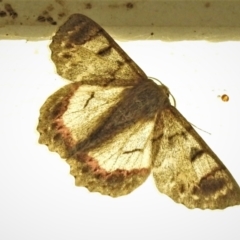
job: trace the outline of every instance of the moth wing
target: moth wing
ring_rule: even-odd
[[[61,88],[49,97],[45,102],[41,108],[40,111],[39,123],[37,129],[40,134],[39,142],[48,146],[49,150],[58,152],[62,158],[66,158],[70,155],[72,155],[72,150],[77,143],[78,142],[88,138],[94,129],[98,128],[100,123],[108,116],[108,111],[121,99],[121,95],[125,87],[107,87],[84,85],[78,82],[67,85]]]
[[[147,78],[145,74],[132,60],[104,30],[97,23],[85,16],[80,14],[73,14],[59,29],[53,38],[50,48],[52,52],[52,59],[56,66],[58,74],[67,79],[74,81],[81,81],[93,85],[133,85],[145,78]]]
[[[153,174],[157,187],[159,191],[166,194],[175,201],[183,204],[189,208],[214,209],[223,209],[227,207],[240,204],[240,188],[228,170],[220,160],[207,145],[182,115],[175,108],[171,106],[158,114],[154,131],[153,144],[153,153],[154,157],[153,166]]]
[[[127,113],[128,109],[122,105],[121,100],[128,88],[124,87],[110,87],[92,86],[86,85],[76,82],[67,85],[60,89],[47,99],[40,111],[39,124],[37,128],[40,133],[39,142],[48,146],[49,150],[58,152],[62,158],[66,158],[71,168],[71,173],[75,178],[76,185],[86,187],[91,191],[96,191],[106,195],[110,195],[114,197],[123,195],[132,191],[146,180],[151,170],[151,162],[152,134],[154,126],[154,119],[134,121],[132,114],[127,117]],[[126,121],[128,125],[124,125]]]
[[[147,121],[143,123],[138,123],[120,132],[107,141],[104,142],[96,148],[93,148],[88,151],[78,151],[71,157],[67,159],[67,161],[71,168],[70,172],[75,178],[75,184],[78,186],[82,186],[87,187],[90,192],[99,192],[102,194],[114,197],[125,195],[131,192],[145,181],[151,172],[151,135],[148,131],[152,132],[154,125],[154,121]]]

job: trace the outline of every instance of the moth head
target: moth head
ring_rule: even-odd
[[[148,77],[148,79],[149,79],[156,83],[163,91],[169,99],[171,103],[175,108],[176,106],[176,101],[174,97],[171,93],[168,87],[165,85],[158,79],[152,77]]]

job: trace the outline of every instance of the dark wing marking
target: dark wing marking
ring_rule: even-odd
[[[187,121],[175,108],[172,106],[159,113],[154,131],[153,148],[155,159],[153,163],[153,173],[157,187],[161,192],[166,194],[176,202],[184,204],[189,208],[214,209],[222,209],[231,206],[240,204],[240,188],[228,170],[220,160],[207,145]]]
[[[61,88],[48,98],[40,110],[39,123],[37,129],[40,134],[39,142],[48,145],[49,150],[58,152],[62,158],[66,158],[72,154],[72,150],[78,142],[80,142],[89,137],[93,131],[101,125],[105,118],[107,118],[111,112],[112,108],[121,100],[122,93],[125,88],[121,87],[108,87],[83,85],[79,82],[75,82],[67,85]]]
[[[85,83],[92,85],[109,85],[122,86],[133,85],[140,81],[147,78],[145,74],[128,56],[117,44],[97,23],[85,16],[80,14],[74,14],[61,26],[53,38],[50,48],[52,51],[52,59],[56,66],[58,74],[67,79],[74,81],[82,81]]]

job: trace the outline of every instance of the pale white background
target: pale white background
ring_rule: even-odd
[[[69,166],[55,153],[49,152],[46,146],[38,144],[38,133],[36,129],[40,108],[48,96],[68,82],[56,75],[55,67],[50,59],[49,41],[28,42],[23,41],[0,41],[0,141],[1,145],[0,166],[0,239],[5,240],[40,240],[115,239],[190,239],[216,239],[221,240],[230,239],[234,240],[240,238],[239,226],[240,220],[240,206],[233,207],[223,210],[189,210],[184,206],[176,203],[166,196],[158,192],[151,177],[140,187],[130,194],[116,199],[96,193],[89,193],[87,189],[74,186],[74,179],[69,173]],[[239,108],[240,42],[211,43],[202,41],[188,42],[175,42],[145,41],[124,43],[120,44],[148,75],[159,79],[169,87],[177,102],[177,107],[190,122],[210,133],[199,132],[232,173],[240,185],[239,137],[240,133],[239,125],[240,121]],[[231,98],[228,102],[223,102],[219,96],[225,93]]]

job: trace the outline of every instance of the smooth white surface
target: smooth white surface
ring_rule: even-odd
[[[115,199],[95,193],[89,193],[87,189],[74,186],[74,179],[69,173],[69,166],[55,153],[49,152],[46,146],[38,144],[38,133],[36,129],[40,107],[49,96],[60,87],[67,83],[55,73],[55,68],[50,58],[49,41],[36,42],[16,41],[0,41],[0,107],[1,111],[0,128],[1,155],[0,162],[0,239],[7,240],[33,240],[100,239],[149,239],[153,240],[166,239],[214,239],[223,240],[240,238],[239,228],[240,206],[228,208],[222,211],[198,210],[190,210],[158,192],[151,177],[144,184],[129,195]],[[240,42],[211,43],[205,42],[174,42],[170,43],[145,41],[120,44],[124,49],[148,75],[159,79],[169,88],[176,99],[178,109],[191,123],[211,133],[211,135],[200,132],[208,144],[217,154],[240,184],[239,136],[240,132],[239,124],[240,120],[239,110]],[[231,98],[228,102],[223,102],[219,96],[225,93]]]

